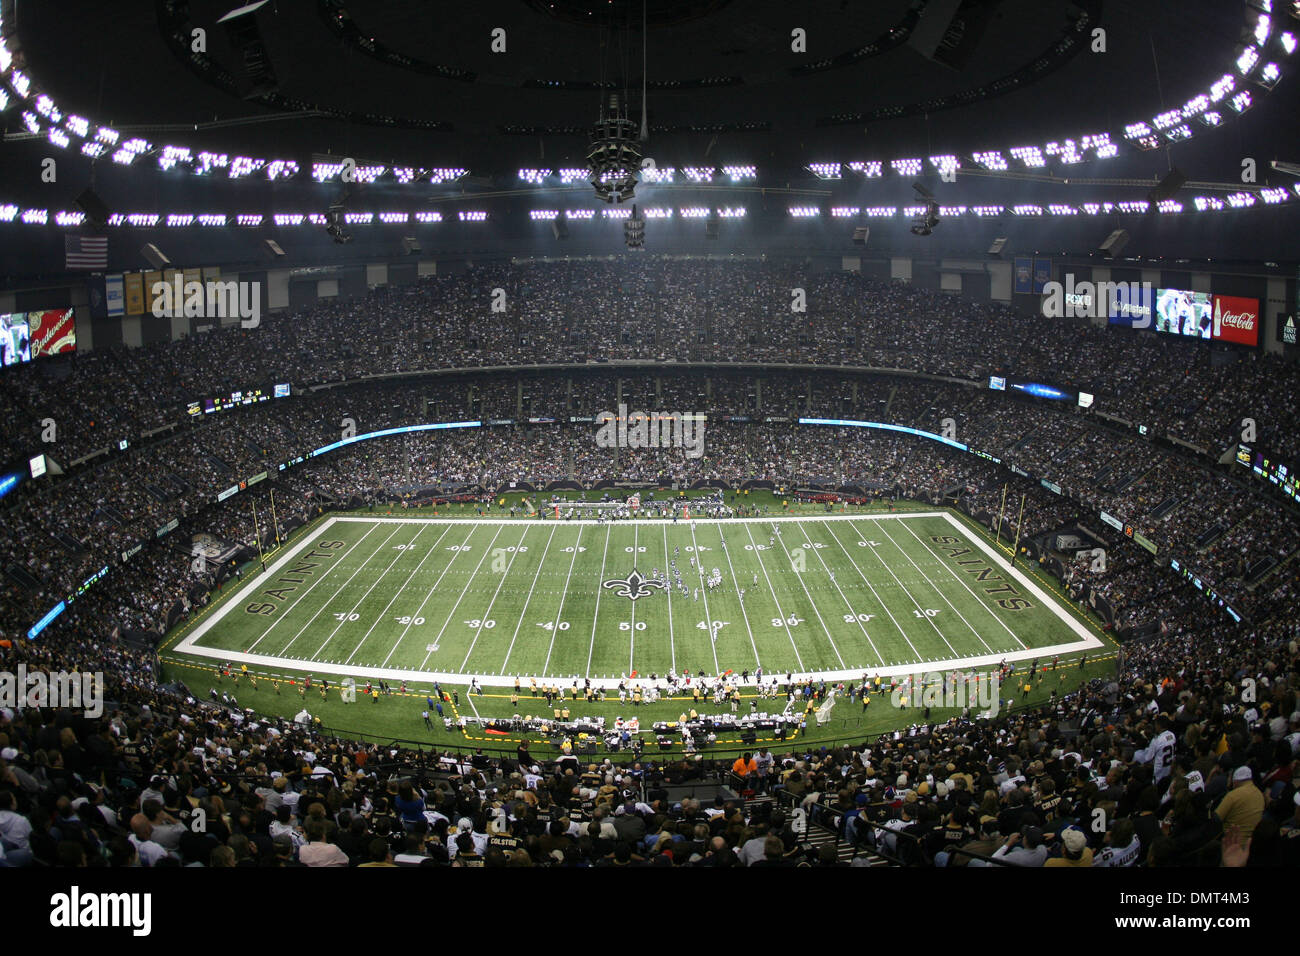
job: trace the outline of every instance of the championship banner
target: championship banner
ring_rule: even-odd
[[[75,311],[71,308],[27,313],[32,358],[76,351]]]
[[[1214,295],[1213,300],[1213,320],[1212,339],[1250,346],[1257,346],[1259,341],[1260,319],[1260,303],[1258,299],[1239,297]]]
[[[145,311],[144,284],[144,275],[138,272],[125,274],[125,302],[127,315],[143,315]]]
[[[1034,259],[1032,294],[1043,294],[1045,287],[1051,280],[1052,268],[1051,259]]]
[[[1013,291],[1017,294],[1031,294],[1033,289],[1033,259],[1026,257],[1015,257],[1013,266],[1014,282],[1014,287]]]
[[[106,312],[108,317],[121,317],[125,314],[124,303],[124,279],[122,273],[105,276],[105,294]]]
[[[144,307],[146,312],[152,313],[154,302],[154,293],[153,291],[157,283],[163,282],[163,275],[161,271],[151,271],[143,273],[143,290],[145,301]]]
[[[87,278],[87,295],[90,312],[92,319],[102,319],[107,317],[107,308],[105,284],[104,277],[97,275],[93,275]]]

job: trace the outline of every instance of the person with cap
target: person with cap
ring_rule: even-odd
[[[1060,835],[1060,841],[1062,845],[1062,855],[1058,857],[1051,857],[1042,865],[1046,867],[1093,867],[1094,858],[1093,851],[1087,844],[1087,837],[1078,827],[1068,827]]]
[[[1215,809],[1216,814],[1222,822],[1225,830],[1234,827],[1238,828],[1243,838],[1248,839],[1261,819],[1265,808],[1265,799],[1263,793],[1254,785],[1252,769],[1244,765],[1233,770],[1231,788]]]

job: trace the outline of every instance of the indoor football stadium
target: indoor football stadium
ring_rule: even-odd
[[[42,926],[150,931],[201,883],[125,871],[234,868],[868,869],[934,886],[935,870],[1097,868],[1098,927],[1228,930],[1263,926],[1270,907],[1219,871],[1300,864],[1298,592],[1300,581],[1300,123],[1300,2],[1278,0],[506,0],[0,1],[0,869],[28,871]],[[996,899],[997,879],[970,878],[962,889]]]

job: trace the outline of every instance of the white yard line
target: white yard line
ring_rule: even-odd
[[[385,667],[393,654],[405,639],[420,612],[428,601],[437,591],[438,586],[455,561],[464,551],[464,545],[469,541],[473,534],[472,528],[464,541],[457,549],[448,563],[439,575],[432,588],[428,591],[408,623],[388,654],[380,666]]]
[[[501,673],[505,675],[509,658],[526,614],[527,608],[534,593],[536,584],[546,560],[552,542],[559,524],[557,523],[552,526],[551,531],[543,551],[543,557],[539,562],[528,592],[504,659],[501,668]]]
[[[473,583],[484,561],[491,552],[492,547],[499,536],[502,528],[498,527],[492,539],[484,550],[483,554],[474,570],[470,575],[465,586],[450,610],[444,624],[431,645],[436,648],[440,645],[441,638],[464,597]],[[428,650],[420,666],[421,671],[427,662],[428,658],[434,651]]]
[[[369,529],[333,563],[321,577],[314,581],[296,598],[278,612],[277,619],[249,647],[250,652],[268,635],[301,600],[328,577],[330,572],[342,562],[377,526],[373,526]],[[309,544],[315,549],[314,534],[283,558],[267,572],[268,575],[278,573],[280,565],[289,563],[301,548]],[[321,528],[320,534],[333,522],[331,521]]]
[[[348,621],[348,616],[359,608],[374,589],[392,568],[405,554],[406,550],[399,547],[397,553],[384,571],[378,576],[349,610],[345,612],[339,622],[312,655],[312,659],[320,658],[321,652]],[[420,529],[408,544],[408,548],[416,541],[424,529]],[[350,658],[344,661],[345,664],[350,662]]]
[[[555,638],[558,632],[558,625],[562,619],[563,607],[568,595],[568,586],[578,554],[582,531],[580,526],[578,536],[575,542],[573,554],[554,622],[552,628],[551,637],[546,658],[541,673],[541,677],[546,675],[551,654],[553,650]]]
[[[820,548],[811,548],[821,562],[837,591],[843,599],[848,610],[860,628],[864,636],[878,659],[879,663],[883,664],[885,660],[872,640],[864,624],[858,617],[858,613],[840,587],[829,567],[820,553]],[[812,543],[810,535],[808,543]]]
[[[700,590],[704,598],[706,616],[705,629],[709,639],[715,665],[713,675],[719,675],[721,670],[717,656],[715,634],[713,627],[713,620],[708,606],[707,589],[704,576],[703,561],[696,537],[694,521],[692,520],[690,526],[691,535],[699,581]]]
[[[530,528],[526,526],[502,575],[501,579],[489,602],[487,609],[483,612],[483,616],[480,620],[480,625],[472,640],[462,665],[462,669],[467,665],[473,650],[484,628],[485,623],[499,593],[507,578],[514,561],[520,552],[520,548]]]
[[[841,668],[845,666],[842,656],[835,641],[820,612],[817,602],[813,598],[801,574],[793,570],[793,560],[787,548],[781,535],[776,535],[777,539],[791,564],[792,572],[801,585],[811,605],[836,656]]]
[[[1097,650],[1106,646],[1082,624],[994,549],[947,512],[914,512],[901,515],[838,516],[774,518],[697,519],[708,524],[738,524],[811,521],[824,522],[869,589],[876,591],[833,530],[836,522],[869,522],[907,517],[941,517],[1045,605],[1079,640],[1007,653],[924,662],[918,653],[916,661],[879,668],[877,672],[885,677],[903,676],[923,671],[996,667],[1002,660],[1016,661]],[[303,660],[199,645],[200,639],[242,604],[233,597],[200,623],[173,648],[174,652],[204,659],[296,670],[302,670]],[[312,672],[372,680],[412,680],[413,676],[426,681],[457,684],[472,679],[496,685],[497,675],[474,674],[381,667],[361,667],[312,661]],[[518,520],[467,518],[458,519],[381,517],[373,518],[346,516],[327,519],[319,529],[269,567],[266,574],[251,578],[244,591],[252,593],[304,549],[309,548],[337,522],[381,524],[424,524],[440,521],[450,524],[519,524]],[[809,676],[830,681],[857,679],[862,674],[861,668],[832,672],[820,672]],[[619,679],[592,679],[592,686],[609,690],[618,689]],[[647,523],[672,524],[671,519],[642,519]],[[579,526],[597,524],[589,520],[575,520]],[[899,627],[900,634],[907,640],[906,633]],[[892,619],[888,607],[880,602]]]
[[[876,600],[910,648],[918,660],[922,659],[920,653],[910,640],[906,631],[893,615],[888,605],[881,597],[855,560],[852,554],[842,543],[833,528],[828,527],[828,531],[848,558],[863,581],[871,591]]]
[[[746,531],[754,551],[755,557],[759,564],[772,596],[773,601],[777,608],[780,619],[790,641],[800,671],[804,670],[801,657],[789,626],[787,617],[781,607],[779,599],[767,571],[757,544],[754,539],[751,530],[746,525]]]
[[[418,571],[430,554],[434,552],[440,542],[451,528],[446,528],[439,537],[427,550],[425,554],[410,573],[404,583],[399,587],[383,610],[368,629],[344,663],[350,663],[372,632],[385,617],[388,612]]]
[[[939,560],[941,565],[976,601],[1011,637],[1023,650],[1027,646],[993,610],[981,599],[975,593],[963,579],[948,564],[940,555],[926,544],[904,521],[902,527]],[[942,589],[938,588],[924,571],[915,562],[911,562],[928,582],[943,596],[946,603],[956,611],[956,609],[947,598]],[[979,634],[979,633],[958,610],[958,614],[990,653],[994,650]],[[968,536],[962,535],[964,541]],[[881,528],[886,528],[882,523]]]
[[[400,528],[395,526],[394,528],[375,551],[364,561],[359,566],[334,593],[308,620],[289,642],[278,653],[285,654],[292,645],[311,625],[328,606],[331,600],[343,592],[351,581],[359,573],[368,566],[369,562],[384,546]]]
[[[670,638],[671,673],[676,674],[675,644],[673,629],[672,604],[672,596],[673,584],[670,573],[667,530],[668,525],[664,525],[664,533],[665,577],[668,581],[668,585],[665,589],[668,600],[668,611]],[[590,671],[590,654],[588,664],[588,674]],[[594,649],[594,625],[593,627],[593,651]]]
[[[629,663],[628,674],[632,673],[635,669],[634,663],[636,623],[636,601],[631,601],[632,606],[631,610],[632,618],[630,632]],[[633,522],[634,536],[634,542],[632,553],[634,571],[637,570],[638,560],[638,549],[639,539],[635,518]]]
[[[908,589],[894,573],[888,562],[881,557],[875,549],[869,549],[902,591],[914,605],[914,614],[919,612],[918,616],[924,618],[954,656],[958,657],[958,652],[947,639],[932,617],[925,613],[925,609],[916,599]],[[880,526],[883,534],[884,525]],[[899,546],[894,542],[895,548]]]
[[[738,601],[755,656],[756,668],[761,668],[761,664],[754,634],[749,622],[743,598],[739,596],[740,585],[725,540],[721,525],[718,529],[723,551],[726,555],[730,571],[737,590]]]
[[[601,595],[604,589],[601,585],[604,579],[609,540],[612,527],[612,522],[607,525],[607,531],[602,554],[602,560],[599,580],[597,584],[596,602],[593,616],[592,631],[585,674],[589,677],[591,670],[591,662],[594,655],[594,645],[596,633]]]

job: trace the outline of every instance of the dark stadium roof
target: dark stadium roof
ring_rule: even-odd
[[[630,80],[635,117],[640,119],[641,0],[485,0],[469,4],[414,0],[322,0],[316,3],[269,3],[255,14],[283,99],[267,104],[242,99],[235,54],[218,18],[237,5],[233,0],[163,0],[125,4],[68,0],[17,5],[18,29],[32,73],[67,108],[126,127],[260,119],[295,111],[295,121],[221,128],[220,142],[249,150],[287,147],[496,171],[579,163],[601,98],[601,78],[617,89]],[[958,9],[974,41],[952,54],[960,69],[928,59],[911,46],[925,34],[925,9],[938,10],[957,0],[823,0],[794,4],[778,0],[647,0],[649,112],[653,144],[677,152],[677,164],[706,159],[796,166],[821,153],[915,150],[924,153],[1006,146],[1107,129],[1181,105],[1230,68],[1248,10],[1239,0],[965,0]],[[991,100],[944,108],[944,98],[962,96],[1037,63],[1042,70]],[[1091,25],[1083,42],[1061,56],[1052,50],[1084,18],[1106,30],[1106,53],[1091,53]],[[190,30],[207,28],[209,71],[205,74],[187,58]],[[346,111],[348,121],[303,119],[314,109]],[[791,30],[806,30],[807,54],[791,53]],[[491,52],[492,30],[505,29],[506,52]],[[880,109],[911,113],[895,120],[874,116]]]

